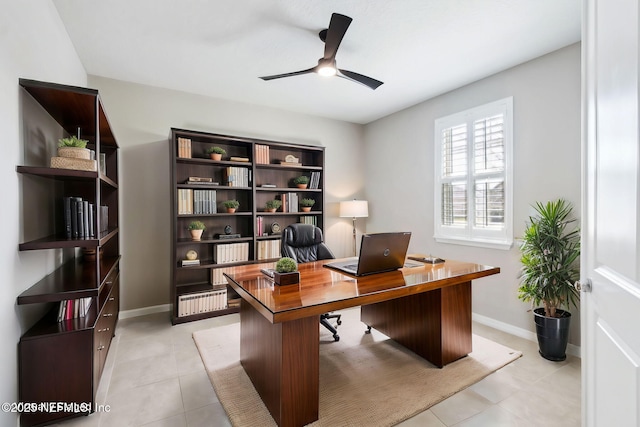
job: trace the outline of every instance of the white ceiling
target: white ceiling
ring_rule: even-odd
[[[207,0],[53,0],[81,60],[89,74],[253,104],[262,105],[357,123],[367,123],[435,96],[579,41],[581,34],[581,0]],[[376,91],[341,78],[322,78],[315,73],[264,82],[257,77],[312,68],[323,55],[324,45],[316,34],[327,26],[334,11],[354,18],[336,55],[338,67],[366,75],[385,82]]]

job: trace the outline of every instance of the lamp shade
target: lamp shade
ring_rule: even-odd
[[[340,202],[339,209],[339,217],[350,217],[355,218],[364,217],[368,217],[368,202],[363,200],[354,200],[348,201]]]

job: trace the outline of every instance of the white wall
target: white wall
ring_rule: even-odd
[[[61,251],[57,250],[19,252],[18,247],[25,233],[25,214],[37,221],[47,222],[50,218],[34,216],[35,211],[27,198],[23,203],[21,191],[23,177],[16,174],[16,165],[23,164],[25,155],[23,141],[31,141],[39,135],[45,135],[49,132],[23,124],[23,94],[18,85],[19,77],[82,86],[86,85],[86,74],[69,39],[55,8],[50,1],[2,1],[2,11],[0,17],[0,126],[3,136],[3,153],[0,157],[0,180],[2,184],[3,203],[2,216],[3,232],[0,241],[0,333],[3,343],[0,353],[0,402],[17,402],[18,385],[17,346],[20,336],[39,316],[46,307],[39,306],[16,306],[16,299],[19,294],[53,270],[62,260]],[[0,426],[17,425],[17,414],[1,412]],[[56,139],[45,140],[55,146]]]
[[[365,170],[366,196],[370,203],[370,214],[366,226],[368,232],[395,230],[412,230],[411,250],[430,253],[445,258],[483,263],[500,267],[501,274],[476,281],[473,288],[473,312],[529,331],[535,331],[529,305],[517,300],[519,257],[517,246],[508,251],[436,243],[433,238],[434,230],[433,202],[434,198],[434,121],[438,118],[510,96],[514,98],[514,236],[521,237],[533,203],[563,197],[572,202],[576,216],[580,216],[580,158],[581,154],[580,135],[580,45],[576,44],[560,50],[404,110],[365,126],[366,160]],[[579,310],[571,309],[573,315],[570,342],[579,346]]]
[[[201,96],[93,76],[89,76],[89,87],[98,88],[121,151],[120,185],[121,265],[121,310],[130,310],[169,303],[170,275],[170,194],[169,135],[171,127],[313,145],[326,146],[325,201],[325,239],[337,256],[346,256],[351,249],[351,222],[337,216],[338,201],[363,196],[362,126],[339,121],[325,119],[268,108],[214,99]]]

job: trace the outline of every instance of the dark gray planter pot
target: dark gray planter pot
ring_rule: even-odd
[[[555,361],[562,361],[566,359],[566,349],[568,341],[569,330],[571,315],[568,311],[560,310],[555,310],[562,317],[546,317],[544,314],[544,308],[536,308],[534,311],[534,317],[539,348],[539,352],[541,356],[548,360]]]

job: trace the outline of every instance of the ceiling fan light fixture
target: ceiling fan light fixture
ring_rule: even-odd
[[[325,65],[318,68],[317,72],[320,76],[327,77],[336,76],[337,72],[336,68],[330,65]]]
[[[333,76],[337,74],[337,69],[334,60],[326,59],[327,58],[322,58],[318,61],[318,65],[316,71],[318,75],[325,77],[329,77]]]

